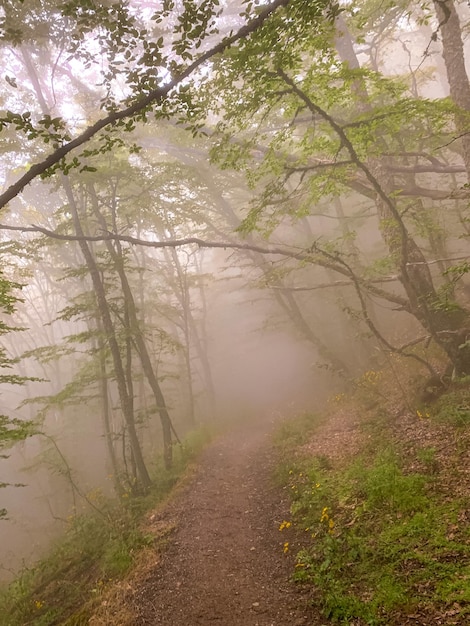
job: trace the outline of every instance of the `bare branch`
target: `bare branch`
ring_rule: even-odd
[[[439,167],[446,167],[448,164],[439,160],[439,159],[425,152],[413,151],[400,151],[398,152],[384,152],[383,154],[384,156],[395,157],[400,156],[407,157],[411,157],[422,158],[426,160]]]
[[[373,322],[369,315],[366,301],[362,292],[362,286],[356,274],[350,266],[337,254],[333,254],[323,251],[323,254],[343,266],[347,270],[358,297],[362,316],[365,323],[374,336],[386,347],[389,352],[396,353],[408,358],[412,358],[425,366],[432,375],[436,375],[436,372],[430,363],[418,355],[406,352],[402,349],[392,345],[384,336]]]
[[[239,243],[231,241],[220,242],[206,241],[196,237],[189,237],[175,240],[155,241],[144,240],[128,235],[117,234],[109,232],[94,236],[80,235],[64,235],[36,225],[28,226],[13,226],[0,224],[0,230],[40,233],[52,238],[63,241],[92,242],[116,240],[126,242],[130,244],[158,249],[165,248],[174,248],[189,245],[195,245],[201,248],[211,248],[229,250],[237,250],[257,252],[264,255],[280,255],[286,258],[312,263],[339,273],[349,278],[349,272],[339,264],[335,264],[320,255],[324,254],[319,250],[320,256],[304,249],[297,250],[276,246],[261,246],[249,243]],[[402,310],[409,311],[409,303],[407,299],[395,294],[390,293],[372,284],[368,279],[357,278],[368,292],[378,297],[397,304]]]
[[[433,173],[437,174],[456,173],[462,173],[466,172],[464,165],[446,165],[442,164],[438,165],[431,164],[427,165],[414,165],[406,166],[395,164],[388,164],[387,167],[390,171],[400,173]]]
[[[466,131],[459,134],[449,141],[436,147],[434,150],[437,151],[449,146],[460,139],[470,134],[470,131]]]
[[[352,164],[353,162],[350,160],[343,160],[341,161],[320,161],[311,165],[295,167],[286,167],[287,171],[292,173],[299,172],[307,172],[316,170],[321,169],[338,167]]]
[[[470,195],[470,190],[466,189],[453,189],[451,190],[426,188],[414,184],[401,188],[399,186],[396,192],[398,196],[425,197],[435,200],[447,200],[467,199]]]
[[[301,292],[306,291],[310,291],[329,288],[346,287],[352,286],[352,280],[346,281],[335,281],[328,283],[324,283],[307,287],[280,287],[272,285],[268,285],[270,289],[276,289],[284,291]],[[381,278],[369,280],[368,283],[371,284],[375,283],[394,282],[399,281],[399,276],[390,276]]]

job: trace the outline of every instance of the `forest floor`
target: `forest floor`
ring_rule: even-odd
[[[301,587],[291,582],[290,577],[294,566],[292,553],[284,553],[284,543],[279,527],[289,515],[290,500],[285,488],[275,484],[273,475],[276,459],[271,439],[274,423],[265,421],[254,426],[246,423],[221,436],[202,453],[195,470],[166,508],[147,517],[148,531],[156,536],[157,550],[153,556],[148,554],[125,583],[121,583],[111,596],[106,598],[96,615],[89,623],[96,626],[101,624],[187,626],[218,624],[226,626],[294,626],[323,624],[327,623],[313,614]]]
[[[146,516],[145,531],[155,538],[130,575],[105,594],[89,625],[98,626],[113,624],[121,626],[207,626],[214,623],[226,626],[325,626],[336,623],[358,626],[373,623],[400,626],[468,624],[470,601],[470,479],[470,397],[466,387],[458,395],[435,406],[436,422],[425,413],[389,402],[394,408],[380,419],[376,412],[387,404],[382,398],[369,412],[356,412],[350,404],[337,408],[310,431],[305,423],[298,423],[298,434],[288,421],[284,428],[269,421],[239,425],[210,444],[167,504]],[[399,453],[396,458],[378,451],[383,444]],[[304,534],[306,524],[316,526],[318,532]],[[324,524],[335,517],[335,527]],[[276,431],[278,442],[275,446],[272,436]],[[278,475],[284,465],[284,478]],[[326,566],[330,575],[321,574]]]
[[[207,432],[200,428],[179,448],[173,474],[162,472],[151,493],[112,504],[104,500],[100,509],[71,519],[70,530],[51,553],[0,593],[0,626],[265,626],[464,626],[470,624],[470,377],[453,382],[423,403],[422,385],[408,365],[397,359],[387,371],[367,371],[348,394],[336,394],[319,414],[309,413],[290,419],[259,418],[234,424],[207,444]]]

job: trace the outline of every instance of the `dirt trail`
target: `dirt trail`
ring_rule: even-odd
[[[248,426],[224,436],[205,451],[192,481],[163,514],[164,518],[175,522],[176,528],[161,560],[134,589],[130,603],[135,625],[198,626],[217,624],[228,626],[295,626],[321,624],[311,614],[301,590],[288,580],[293,566],[291,555],[283,553],[283,537],[278,525],[288,517],[288,499],[285,493],[273,484],[271,474],[273,465],[272,446],[269,442],[269,424],[246,436]]]

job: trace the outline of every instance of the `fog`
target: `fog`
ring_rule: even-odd
[[[207,415],[209,404],[200,367],[195,358],[194,369],[194,391],[196,398],[196,425],[228,423],[242,419],[251,422],[320,409],[328,394],[338,383],[332,376],[318,367],[318,357],[292,329],[284,328],[263,292],[248,288],[243,278],[222,276],[207,294],[208,350],[216,393],[216,415]],[[57,406],[47,411],[42,427],[47,436],[38,435],[21,442],[8,452],[9,458],[1,462],[2,480],[10,484],[23,483],[22,487],[8,487],[2,491],[2,506],[8,510],[8,519],[2,522],[1,578],[7,581],[20,566],[32,564],[66,528],[68,516],[87,509],[87,503],[70,483],[71,477],[81,493],[91,498],[94,492],[109,496],[114,494],[102,428],[100,403],[90,394],[79,406]],[[194,426],[188,422],[187,405],[181,398],[184,381],[173,380],[179,366],[179,359],[172,356],[173,363],[166,363],[168,378],[163,385],[178,435],[182,438]],[[150,468],[156,463],[157,455],[161,454],[161,437],[158,423],[142,426],[142,436],[146,439],[150,428],[152,442],[148,451]],[[48,394],[60,391],[60,386],[51,381],[29,383],[31,396]],[[26,391],[22,389],[3,392],[3,400],[10,403],[5,412],[21,415],[21,409],[15,409],[19,399]],[[73,379],[73,367],[78,365],[78,358],[72,357],[61,362],[61,385],[67,385],[67,371]],[[224,265],[223,254],[210,261],[215,273]],[[37,371],[31,362],[27,367],[29,376],[44,376],[44,368]],[[26,414],[35,412],[32,405],[26,409]]]
[[[35,435],[0,442],[0,510],[7,510],[0,522],[0,580],[10,580],[23,566],[30,567],[66,529],[72,517],[101,497],[117,498],[146,492],[153,473],[170,464],[176,440],[205,425],[220,429],[243,419],[248,437],[252,423],[321,410],[331,394],[352,388],[363,372],[383,367],[391,353],[416,359],[417,377],[440,372],[449,362],[455,372],[468,374],[470,359],[465,332],[470,328],[467,255],[470,151],[461,115],[456,114],[452,74],[443,59],[444,36],[434,37],[439,20],[433,14],[424,18],[421,4],[408,13],[397,9],[386,23],[372,10],[360,37],[354,11],[344,13],[345,24],[330,41],[329,79],[324,81],[326,57],[282,30],[279,41],[298,50],[289,73],[272,76],[271,56],[260,55],[260,79],[249,63],[227,57],[219,67],[210,62],[156,103],[151,116],[140,108],[124,128],[111,119],[112,132],[92,135],[77,163],[55,159],[61,171],[42,169],[46,176],[26,182],[2,210],[0,249],[5,290],[1,294],[1,414],[8,420],[34,423]],[[2,107],[24,117],[5,116],[5,151],[0,169],[6,191],[54,146],[64,146],[103,114],[122,108],[171,75],[168,69],[149,67],[142,68],[121,42],[107,45],[92,26],[81,39],[53,29],[56,8],[47,6],[30,15],[23,5],[4,17],[31,26],[21,41],[5,39],[1,51],[7,77]],[[157,27],[144,9],[141,18],[168,58],[181,60],[174,45],[176,13]],[[235,2],[222,2],[221,33],[243,23]],[[219,35],[215,32],[199,44],[207,51]],[[462,23],[469,18],[468,6],[458,6]],[[28,126],[30,119],[45,132],[35,134]],[[138,17],[140,1],[128,4]],[[63,59],[73,40],[78,48]],[[125,44],[140,51],[143,42]],[[346,67],[357,71],[345,78]]]

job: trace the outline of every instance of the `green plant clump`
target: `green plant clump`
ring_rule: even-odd
[[[34,567],[23,571],[11,584],[0,590],[0,625],[5,626],[48,626],[63,624],[76,626],[88,624],[94,605],[100,598],[109,582],[123,577],[131,568],[139,551],[146,546],[155,545],[155,537],[142,529],[142,517],[165,498],[193,459],[207,442],[210,436],[208,430],[200,429],[175,448],[175,462],[172,470],[164,470],[162,466],[156,467],[156,476],[148,493],[141,495],[124,494],[120,501],[110,501],[93,494],[88,497],[93,505],[92,510],[80,515],[71,516],[68,520],[68,527],[64,536],[50,553]]]
[[[290,492],[292,521],[282,522],[280,530],[285,533],[290,526],[302,531],[303,547],[296,555],[294,580],[311,586],[314,604],[320,607],[324,616],[339,624],[366,624],[375,626],[399,623],[390,616],[402,615],[429,607],[450,607],[460,619],[470,619],[470,537],[467,526],[459,522],[465,503],[460,499],[441,499],[432,486],[435,479],[435,466],[433,450],[427,449],[418,454],[427,473],[406,472],[397,450],[388,443],[374,454],[351,460],[347,466],[335,469],[321,458],[302,456],[288,466],[284,462],[281,474]]]
[[[442,396],[432,405],[431,414],[435,421],[449,424],[459,427],[466,427],[470,425],[470,392],[468,389],[469,377],[465,377],[456,384],[454,389]]]

